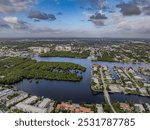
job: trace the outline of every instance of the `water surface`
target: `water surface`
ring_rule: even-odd
[[[36,56],[32,59],[34,59],[38,61],[59,62],[70,62],[74,63],[79,64],[87,68],[86,72],[83,73],[83,79],[79,82],[62,81],[58,81],[40,80],[38,84],[37,84],[35,80],[30,81],[25,79],[22,81],[16,84],[15,84],[17,88],[24,91],[29,93],[33,95],[42,96],[56,100],[61,101],[66,101],[71,100],[74,102],[78,103],[82,102],[91,103],[103,103],[104,101],[104,97],[103,93],[99,94],[94,94],[91,90],[90,86],[91,76],[91,68],[93,64],[107,65],[110,69],[110,70],[117,81],[118,77],[113,68],[114,65],[118,66],[129,67],[133,67],[136,71],[139,66],[148,67],[150,67],[150,64],[143,64],[145,63],[139,64],[129,64],[125,63],[107,62],[92,62],[88,59],[71,58],[53,57],[40,57]],[[112,101],[119,101],[123,102],[128,101],[139,102],[146,102],[150,103],[150,98],[133,95],[127,95],[115,93],[116,94],[111,94],[111,97]],[[148,80],[150,78],[144,77],[145,78]]]

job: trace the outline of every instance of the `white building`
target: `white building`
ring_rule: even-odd
[[[51,100],[47,98],[45,98],[38,106],[38,107],[45,108],[49,105]]]
[[[29,98],[24,101],[25,104],[30,104],[36,101],[37,99],[38,101],[38,97],[37,96],[33,96]]]
[[[144,83],[144,87],[150,87],[150,84],[148,83]]]
[[[22,93],[18,96],[12,99],[7,101],[6,104],[7,107],[14,104],[19,102],[28,97],[28,94],[24,92],[20,92]]]
[[[41,54],[39,53],[46,53],[50,51],[50,48],[46,47],[29,47],[29,49],[35,53]]]
[[[72,50],[71,46],[67,46],[64,45],[60,46],[56,46],[55,49],[57,51],[71,51]]]
[[[99,84],[99,82],[98,78],[94,77],[92,77],[93,81],[97,84]]]
[[[50,51],[50,48],[46,47],[44,49],[43,47],[43,52],[46,53]]]
[[[134,105],[136,108],[137,112],[138,112],[142,113],[144,110],[145,112],[145,110],[142,104],[136,104]]]
[[[149,111],[150,111],[150,106],[147,102],[146,105]]]
[[[147,91],[145,87],[141,88],[139,90],[142,94],[147,95]]]
[[[96,71],[98,70],[97,66],[93,66],[93,70]]]
[[[133,77],[137,80],[143,80],[143,78],[139,76],[138,77],[137,75]]]
[[[110,84],[113,80],[113,79],[110,75],[106,75],[106,79]]]
[[[103,113],[104,112],[103,109],[102,104],[96,104],[97,112],[98,113]]]
[[[25,112],[32,113],[46,113],[47,111],[47,109],[45,108],[41,108],[33,106],[23,103],[20,103],[16,105],[16,108]]]
[[[0,91],[0,97],[4,96],[8,94],[13,93],[13,90],[9,89],[5,89],[7,90]]]

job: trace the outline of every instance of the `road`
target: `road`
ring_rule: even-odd
[[[114,108],[111,103],[109,94],[107,90],[106,85],[104,81],[104,79],[102,71],[102,66],[100,69],[101,79],[103,84],[104,90],[104,96],[106,103],[108,103],[111,108],[111,110],[114,112],[112,113],[116,113],[116,112]]]
[[[140,89],[140,88],[136,81],[132,78],[131,77],[128,73],[126,69],[122,71],[124,71],[124,72],[127,76],[136,86],[136,87]]]

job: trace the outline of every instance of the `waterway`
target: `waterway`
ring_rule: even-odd
[[[99,94],[96,94],[92,92],[90,87],[91,75],[91,68],[93,64],[107,65],[110,69],[110,70],[117,81],[118,77],[114,71],[113,68],[114,65],[119,66],[129,67],[133,67],[136,71],[139,66],[148,67],[150,67],[150,64],[140,63],[142,64],[129,64],[125,63],[107,62],[93,62],[88,59],[71,58],[53,57],[40,57],[36,56],[32,59],[34,59],[38,61],[59,62],[70,62],[79,64],[87,68],[86,72],[83,73],[83,79],[79,82],[59,81],[40,80],[38,84],[37,84],[35,80],[30,81],[25,79],[22,81],[14,85],[20,90],[22,90],[29,93],[33,95],[42,96],[53,99],[59,101],[66,101],[70,100],[77,103],[83,102],[88,103],[101,103],[105,102],[103,93]],[[150,98],[133,95],[127,95],[116,93],[110,95],[112,101],[118,101],[123,102],[130,101],[138,103],[145,102],[146,102],[150,103]],[[146,80],[150,79],[147,77],[145,77]]]

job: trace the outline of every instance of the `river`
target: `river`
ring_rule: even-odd
[[[29,93],[33,95],[42,96],[53,99],[59,101],[66,101],[70,100],[76,103],[84,102],[87,103],[101,103],[105,102],[103,93],[99,94],[94,94],[91,90],[90,86],[91,74],[91,69],[92,65],[96,63],[96,64],[107,65],[110,69],[112,73],[116,80],[118,78],[114,71],[113,70],[113,66],[116,65],[116,66],[133,67],[136,71],[139,66],[143,66],[150,67],[150,64],[140,63],[142,64],[130,64],[126,63],[106,62],[92,62],[88,59],[71,58],[53,57],[40,57],[36,56],[32,59],[34,59],[38,61],[59,62],[70,62],[79,64],[87,68],[86,72],[83,73],[83,79],[79,82],[59,81],[40,80],[38,84],[37,84],[35,80],[30,81],[25,79],[22,81],[14,85],[20,90],[22,90]],[[116,93],[114,94],[110,94],[112,102],[113,101],[119,101],[121,102],[130,101],[138,103],[145,102],[150,103],[150,98],[133,95],[127,95]],[[145,79],[149,79],[148,77],[144,77]]]

